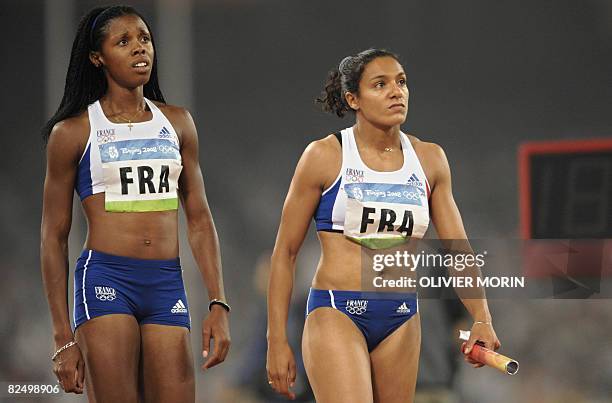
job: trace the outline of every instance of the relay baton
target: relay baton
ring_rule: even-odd
[[[504,373],[509,375],[513,375],[517,373],[519,368],[519,364],[518,361],[500,354],[492,350],[485,348],[480,342],[476,342],[469,354],[470,358],[481,363],[499,370]],[[460,330],[459,338],[465,341],[469,340],[470,335],[470,331]],[[462,351],[464,350],[466,343],[464,342],[462,346]]]

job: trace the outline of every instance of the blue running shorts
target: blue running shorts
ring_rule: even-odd
[[[77,260],[74,278],[74,325],[75,329],[88,320],[99,316],[111,314],[128,314],[134,316],[139,324],[155,324],[190,327],[190,318],[179,259],[155,260],[117,256],[86,249]]]
[[[416,293],[395,293],[327,290],[311,289],[308,298],[306,316],[318,307],[329,307],[338,310],[348,316],[360,330],[365,338],[369,351],[374,350],[379,343],[418,312],[418,301]]]

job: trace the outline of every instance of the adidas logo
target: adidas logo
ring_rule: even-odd
[[[404,301],[397,309],[396,312],[399,313],[405,314],[410,313],[410,307],[409,309]]]
[[[171,313],[187,313],[187,309],[183,302],[179,299],[176,304],[175,304],[171,310]]]
[[[159,133],[159,138],[170,138],[172,137],[170,131],[164,126],[160,132]]]
[[[418,178],[414,172],[410,177],[407,182],[407,185],[418,187],[422,187],[423,186],[421,182]]]

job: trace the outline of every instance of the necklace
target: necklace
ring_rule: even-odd
[[[115,118],[122,120],[122,123],[127,123],[127,125],[130,131],[132,130],[133,125],[131,119],[127,119],[120,115],[115,116]]]
[[[143,110],[137,111],[135,115],[130,118],[127,118],[122,115],[124,114],[118,114],[113,117],[120,120],[121,120],[122,123],[127,123],[128,127],[130,131],[131,132],[133,125],[133,120],[135,120],[138,116],[144,112],[144,108]]]
[[[385,152],[391,152],[395,149],[391,147],[386,147],[382,150]],[[359,135],[358,129],[356,128],[355,127],[354,131],[357,136]]]

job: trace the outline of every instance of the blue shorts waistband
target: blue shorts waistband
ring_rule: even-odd
[[[331,292],[336,297],[351,299],[368,299],[391,300],[401,299],[418,298],[418,292],[394,292],[366,291],[334,290],[326,290],[310,288],[310,293],[314,296],[327,295]]]
[[[141,268],[175,268],[180,269],[180,258],[178,257],[170,259],[144,259],[129,257],[114,255],[91,249],[84,249],[78,259],[88,260],[91,262],[103,262],[111,264],[117,264]]]

